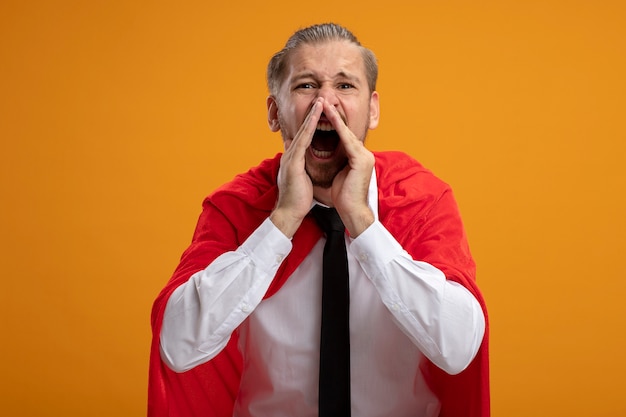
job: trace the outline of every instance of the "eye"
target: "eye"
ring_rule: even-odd
[[[339,84],[339,89],[351,89],[356,87],[352,84],[348,83],[343,83]]]
[[[301,83],[296,86],[296,89],[310,89],[314,88],[314,85],[311,83]]]

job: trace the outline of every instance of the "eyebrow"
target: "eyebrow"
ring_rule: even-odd
[[[360,79],[356,76],[351,74],[344,71],[340,71],[334,75],[333,79],[346,79],[354,83],[358,83]],[[314,72],[310,71],[306,71],[297,75],[293,77],[292,82],[297,82],[301,80],[310,78],[315,79],[317,78]]]

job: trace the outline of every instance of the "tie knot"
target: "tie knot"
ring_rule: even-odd
[[[345,227],[336,209],[323,207],[319,205],[315,205],[311,210],[313,216],[317,222],[319,226],[324,232],[328,234],[332,231],[337,231],[343,233],[345,229]]]

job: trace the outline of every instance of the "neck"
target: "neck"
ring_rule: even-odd
[[[316,186],[314,186],[313,189],[313,195],[315,199],[316,200],[321,203],[327,206],[332,207],[334,206],[332,202],[331,193],[331,188],[324,188]]]

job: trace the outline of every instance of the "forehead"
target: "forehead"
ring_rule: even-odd
[[[292,51],[289,57],[286,74],[287,78],[303,73],[309,72],[317,76],[333,77],[342,73],[346,73],[356,77],[365,79],[365,68],[362,53],[360,47],[348,41],[341,40],[310,44],[304,44]]]

